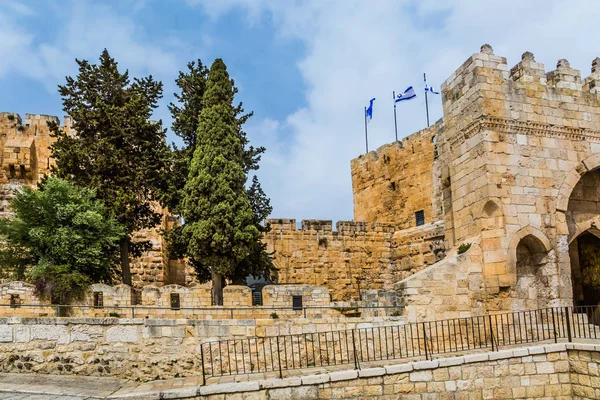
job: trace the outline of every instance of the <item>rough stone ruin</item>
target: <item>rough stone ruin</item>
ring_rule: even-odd
[[[326,286],[333,300],[369,304],[401,304],[410,318],[450,318],[503,310],[520,310],[560,305],[599,304],[598,292],[583,283],[582,275],[589,262],[589,251],[600,251],[600,130],[600,57],[593,60],[591,74],[582,79],[580,71],[571,68],[567,60],[559,60],[555,69],[549,72],[527,51],[518,64],[510,68],[505,57],[495,55],[490,45],[485,45],[462,64],[442,85],[443,117],[431,127],[351,160],[355,221],[338,221],[334,231],[332,221],[303,220],[299,230],[294,219],[269,219],[272,229],[265,238],[279,268],[277,282]],[[27,114],[23,124],[17,114],[0,113],[0,212],[5,212],[12,188],[25,184],[34,185],[50,167],[49,138],[46,123],[51,117]],[[189,285],[194,280],[184,263],[169,261],[157,230],[141,233],[152,239],[155,249],[134,263],[133,271],[136,290],[150,284],[158,287],[170,284]],[[177,222],[171,216],[165,215],[164,226]],[[70,120],[65,118],[65,129],[69,129]]]

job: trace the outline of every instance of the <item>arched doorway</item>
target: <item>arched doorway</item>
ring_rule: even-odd
[[[524,302],[523,306],[529,309],[533,309],[547,306],[549,301],[555,298],[556,296],[552,289],[554,282],[550,282],[550,278],[554,276],[555,264],[552,259],[550,252],[541,240],[532,234],[529,234],[520,239],[516,247],[516,284],[514,290],[517,298]]]
[[[569,198],[568,206],[565,214],[569,232],[569,258],[571,269],[571,278],[573,293],[573,302],[575,306],[590,305],[598,305],[600,301],[600,230],[596,227],[600,225],[600,169],[594,169],[583,174],[573,189]]]

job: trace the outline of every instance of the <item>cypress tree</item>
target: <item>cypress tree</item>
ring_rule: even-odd
[[[154,227],[160,223],[161,214],[153,208],[160,193],[164,193],[168,171],[169,150],[165,140],[165,130],[161,129],[161,123],[149,120],[162,94],[162,83],[154,80],[151,76],[130,81],[128,72],[119,72],[117,63],[105,49],[101,54],[99,64],[95,65],[83,60],[76,60],[79,67],[77,78],[67,77],[65,86],[59,86],[64,111],[73,118],[76,135],[68,135],[55,124],[50,126],[56,140],[52,147],[52,157],[56,160],[52,172],[55,176],[70,180],[79,186],[94,189],[98,198],[105,204],[107,210],[126,230],[126,235],[121,241],[120,247],[123,282],[132,285],[129,263],[129,255],[137,256],[152,245],[148,242],[132,241],[132,234],[141,229]]]
[[[235,92],[225,65],[221,59],[217,59],[211,66],[202,101],[202,109],[199,116],[195,147],[187,180],[184,189],[182,212],[185,223],[182,228],[180,239],[185,247],[185,254],[198,273],[200,278],[207,278],[209,273],[213,282],[213,304],[222,305],[223,277],[235,275],[237,269],[253,252],[260,241],[261,233],[256,223],[257,217],[248,197],[248,192],[245,187],[247,172],[244,147],[245,144],[240,136],[240,125],[236,117],[236,108],[232,106]]]

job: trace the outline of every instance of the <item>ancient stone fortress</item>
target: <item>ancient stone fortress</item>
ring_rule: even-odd
[[[579,71],[571,68],[567,60],[559,60],[555,69],[549,72],[527,51],[519,63],[510,69],[505,58],[494,54],[491,46],[486,45],[470,57],[442,85],[443,116],[435,125],[351,161],[355,221],[338,221],[334,231],[331,221],[303,220],[299,229],[294,219],[269,219],[272,229],[265,238],[279,268],[276,283],[324,287],[335,304],[358,305],[403,305],[408,319],[461,317],[493,311],[532,309],[555,305],[599,304],[598,293],[583,283],[582,272],[589,263],[590,251],[599,251],[600,195],[600,59],[593,60],[591,74],[582,79]],[[25,184],[33,185],[51,166],[47,120],[54,117],[27,114],[23,123],[17,114],[1,113],[0,118],[0,203],[4,212],[12,188]],[[151,298],[140,293],[145,286],[148,293],[176,283],[175,291],[199,292],[188,267],[165,256],[163,239],[154,231],[140,233],[153,240],[154,249],[134,263],[136,302]],[[185,294],[197,298],[188,304],[204,304],[200,294]],[[165,215],[164,226],[176,223],[173,217]],[[243,294],[241,303],[247,302],[247,292],[231,290]],[[66,117],[64,129],[70,132],[70,120]]]
[[[506,58],[495,55],[490,45],[485,45],[450,76],[442,86],[443,116],[435,125],[351,161],[355,220],[364,222],[338,222],[336,231],[332,231],[331,221],[303,221],[301,230],[297,230],[295,220],[271,220],[273,229],[266,238],[276,255],[282,281],[327,285],[336,300],[357,297],[358,288],[379,289],[378,297],[388,294],[406,307],[410,317],[455,317],[488,311],[533,309],[553,305],[597,304],[600,299],[594,290],[582,284],[581,273],[585,255],[578,247],[600,249],[597,226],[600,222],[600,85],[600,58],[593,60],[591,74],[582,80],[580,71],[571,68],[567,60],[559,60],[555,70],[547,72],[529,51],[524,53],[520,62],[509,69]]]

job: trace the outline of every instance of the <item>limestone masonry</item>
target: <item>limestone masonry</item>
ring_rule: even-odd
[[[534,309],[547,306],[600,303],[600,294],[582,280],[592,253],[600,251],[600,152],[600,58],[593,59],[591,73],[584,78],[563,59],[548,73],[529,51],[524,53],[520,62],[510,68],[505,57],[495,55],[490,45],[484,45],[451,75],[442,85],[443,118],[430,127],[351,161],[355,221],[338,221],[334,231],[332,221],[303,220],[299,229],[294,219],[269,219],[272,229],[265,237],[269,250],[274,251],[279,283],[326,286],[333,301],[404,305],[409,318],[438,318],[468,316],[489,311]],[[46,121],[52,117],[26,115],[24,124],[16,114],[2,113],[0,119],[0,212],[5,211],[11,188],[24,184],[34,185],[50,166]],[[167,260],[162,249],[162,239],[155,235],[155,250],[140,260],[135,269],[137,290],[146,285],[189,284],[194,281],[184,265]],[[65,129],[69,129],[70,121],[65,119]]]

